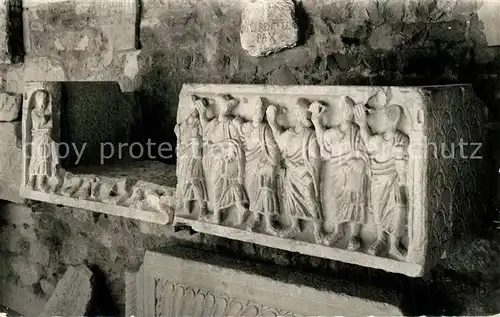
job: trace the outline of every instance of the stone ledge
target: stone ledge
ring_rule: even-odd
[[[351,252],[337,248],[316,245],[307,242],[276,237],[271,237],[264,234],[255,233],[193,220],[182,218],[176,215],[175,225],[189,225],[193,230],[208,234],[247,242],[298,253],[306,255],[324,258],[328,259],[382,270],[393,273],[403,274],[412,277],[419,277],[423,275],[424,271],[424,266],[415,263],[403,262],[389,258],[375,257],[359,252]]]

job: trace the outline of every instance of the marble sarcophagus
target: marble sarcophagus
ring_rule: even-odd
[[[180,95],[177,119],[177,199],[174,223],[191,226],[196,231],[319,257],[380,269],[415,277],[424,275],[445,253],[452,239],[466,231],[476,215],[484,211],[482,146],[484,139],[485,114],[471,87],[466,85],[423,87],[304,86],[224,85],[184,85]]]

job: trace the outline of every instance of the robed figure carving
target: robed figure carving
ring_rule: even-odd
[[[264,121],[265,110],[261,98],[257,98],[255,106],[255,112],[251,122],[245,122],[242,129],[243,133],[245,152],[245,186],[249,200],[249,209],[255,218],[260,220],[262,230],[267,233],[273,235],[277,235],[277,231],[273,225],[275,216],[279,211],[277,192],[277,170],[279,166],[280,158],[280,153],[270,128]]]
[[[353,123],[354,115],[354,101],[348,97],[342,97],[338,102],[330,107],[329,128],[325,127],[322,122],[325,107],[320,102],[314,102],[310,107],[321,154],[323,160],[322,181],[322,201],[324,221],[324,229],[328,234],[324,242],[330,245],[344,237],[346,226],[350,227],[347,249],[351,251],[357,250],[361,247],[360,228],[366,221],[366,200],[368,176],[367,159],[358,126]]]
[[[361,128],[360,132],[367,145],[367,149],[370,159],[371,174],[370,181],[370,208],[373,213],[377,232],[377,239],[370,247],[368,252],[373,255],[379,255],[388,248],[388,235],[391,239],[389,251],[398,257],[402,257],[407,253],[400,241],[405,231],[408,203],[408,199],[406,179],[409,141],[409,137],[398,129],[402,117],[403,111],[399,105],[388,105],[388,99],[385,92],[381,91],[368,100],[366,106],[362,105],[357,106],[355,111],[356,119]]]
[[[203,131],[203,139],[206,144],[206,149],[204,156],[207,174],[211,189],[209,193],[210,201],[213,202],[213,213],[211,221],[218,224],[221,221],[220,216],[221,211],[236,207],[236,225],[244,225],[245,205],[249,204],[243,187],[244,181],[244,151],[241,140],[241,131],[243,120],[239,117],[233,117],[232,111],[239,101],[227,95],[218,95],[217,100],[219,107],[219,115],[211,120],[207,118],[206,110],[207,110],[203,101],[197,100],[195,104],[200,114],[200,120]]]
[[[177,211],[189,214],[191,209],[191,202],[196,202],[200,210],[200,216],[205,215],[207,210],[207,194],[205,184],[202,162],[203,155],[202,146],[202,131],[198,110],[194,104],[200,100],[193,98],[193,107],[190,114],[186,120],[176,125],[174,129],[178,140],[177,149],[177,177],[178,181],[177,188],[177,194],[178,200]]]
[[[281,235],[285,237],[292,237],[302,229],[300,225],[308,226],[313,228],[313,238],[315,243],[321,243],[320,235],[323,218],[321,212],[319,192],[319,178],[320,154],[315,134],[309,116],[308,109],[309,105],[307,101],[300,98],[294,108],[296,122],[295,126],[285,130],[277,124],[277,107],[273,105],[268,107],[266,113],[268,121],[280,150],[283,164],[280,176],[281,188],[283,192],[283,211],[291,218],[291,225],[288,230],[284,230]]]
[[[52,106],[51,97],[48,91],[44,90],[38,90],[33,93],[31,103],[34,102],[34,108],[31,112],[32,129],[31,154],[28,173],[29,177],[29,186],[35,190],[39,191],[48,192],[51,188],[48,182],[52,178],[58,178],[57,171],[59,163],[59,157],[56,145],[51,135],[53,126],[52,113]]]

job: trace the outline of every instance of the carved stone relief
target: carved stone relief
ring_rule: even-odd
[[[267,274],[270,268],[261,264],[256,268],[251,264],[193,249],[174,247],[165,254],[146,251],[143,265],[137,273],[125,272],[126,316],[284,316],[307,316],[312,314],[325,316],[338,315],[402,315],[399,305],[402,299],[401,295],[379,289],[348,283],[327,281],[321,277],[283,270],[278,273],[274,270],[272,279]]]
[[[360,265],[364,265],[413,276],[421,276],[434,261],[429,246],[434,244],[435,221],[428,220],[438,212],[427,204],[426,188],[434,188],[427,169],[430,159],[439,161],[445,158],[427,156],[427,136],[434,132],[426,124],[426,116],[431,115],[432,103],[441,101],[425,98],[430,88],[369,87],[311,87],[185,85],[180,96],[177,133],[179,141],[178,150],[182,163],[191,165],[178,169],[178,195],[184,202],[178,204],[175,222],[190,225],[198,231]],[[458,91],[456,87],[436,90],[446,96]],[[473,104],[478,102],[465,85],[465,92]],[[438,147],[450,146],[443,141]],[[471,121],[482,122],[479,117]]]
[[[27,84],[24,95],[22,131],[23,135],[23,179],[21,189],[21,197],[117,215],[157,223],[166,224],[172,219],[171,214],[175,205],[175,188],[164,186],[125,177],[107,177],[90,174],[75,174],[68,172],[61,167],[58,149],[61,99],[60,82],[32,82]]]

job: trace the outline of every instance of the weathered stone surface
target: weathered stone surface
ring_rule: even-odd
[[[20,141],[21,133],[21,122],[0,122],[0,199],[18,203],[21,203],[25,200],[19,196],[19,186],[21,185],[22,163],[22,153]]]
[[[137,274],[127,272],[125,276],[126,294],[126,316],[205,316],[209,315],[222,316],[248,315],[307,316],[312,313],[323,316],[340,315],[362,316],[367,315],[402,315],[401,306],[402,295],[384,290],[337,281],[327,280],[322,277],[284,270],[277,271],[269,267],[247,263],[191,249],[179,248],[168,251],[166,255],[147,251],[143,265]]]
[[[5,306],[10,308],[21,314],[23,316],[37,316],[42,310],[46,302],[32,293],[33,287],[29,286],[20,286],[10,283],[2,282],[1,285],[2,290],[0,293],[0,303]]]
[[[58,150],[57,145],[60,140],[61,115],[61,83],[55,82],[30,82],[26,87],[23,108],[23,143],[24,147],[21,195],[26,198],[122,216],[147,221],[165,224],[172,220],[172,214],[175,202],[175,188],[171,187],[172,177],[166,177],[156,183],[144,181],[140,174],[130,175],[123,177],[111,177],[104,175],[100,164],[98,170],[88,174],[74,174],[63,169],[61,165],[62,152]],[[114,148],[111,156],[118,155],[117,160],[123,160],[121,146],[116,154]],[[101,147],[100,159],[104,160],[109,154],[103,152]],[[143,157],[145,150],[140,143],[141,151],[139,158]],[[44,120],[48,115],[49,121]],[[135,158],[131,153],[130,157]]]
[[[14,121],[18,119],[20,113],[22,101],[22,95],[14,95],[4,92],[0,92],[0,122],[5,121]]]
[[[94,40],[97,34],[88,31],[95,27],[103,33],[105,38],[115,50],[125,50],[136,49],[136,26],[138,7],[136,0],[116,1],[54,1],[50,3],[33,0],[22,2],[25,9],[24,21],[26,30],[25,44],[27,51],[37,53],[47,49],[55,49],[62,52],[81,51],[87,50]],[[72,27],[65,30],[58,30],[54,27],[63,24],[68,20],[72,20]],[[55,33],[55,37],[50,40],[43,35],[46,28]],[[51,26],[43,25],[50,22]]]
[[[38,282],[41,276],[41,269],[39,265],[28,260],[27,258],[19,256],[15,258],[12,262],[12,269],[18,276],[23,285],[28,286],[32,285]]]
[[[450,242],[472,227],[474,217],[484,213],[484,198],[480,198],[485,174],[480,150],[484,139],[484,114],[475,110],[475,116],[466,115],[482,105],[470,86],[401,87],[229,85],[185,85],[180,94],[176,129],[178,164],[177,204],[174,222],[190,226],[197,231],[334,260],[381,269],[414,277],[424,275],[440,258]],[[446,153],[447,149],[460,146],[460,153]],[[381,167],[380,161],[391,162],[389,166]],[[461,226],[457,232],[452,231],[453,224]]]
[[[290,0],[256,0],[247,4],[242,14],[240,37],[242,47],[253,57],[263,56],[295,46],[298,40],[298,28],[295,15],[295,4]]]
[[[1,0],[0,3],[0,63],[7,64],[11,64],[11,58],[9,50],[9,9],[9,0]]]
[[[40,286],[42,290],[45,294],[50,295],[54,292],[56,286],[52,283],[46,279],[39,280]]]
[[[85,266],[76,267],[70,266],[65,273],[60,281],[58,282],[55,290],[39,316],[41,317],[60,316],[83,316],[86,314],[92,295],[93,273]]]

